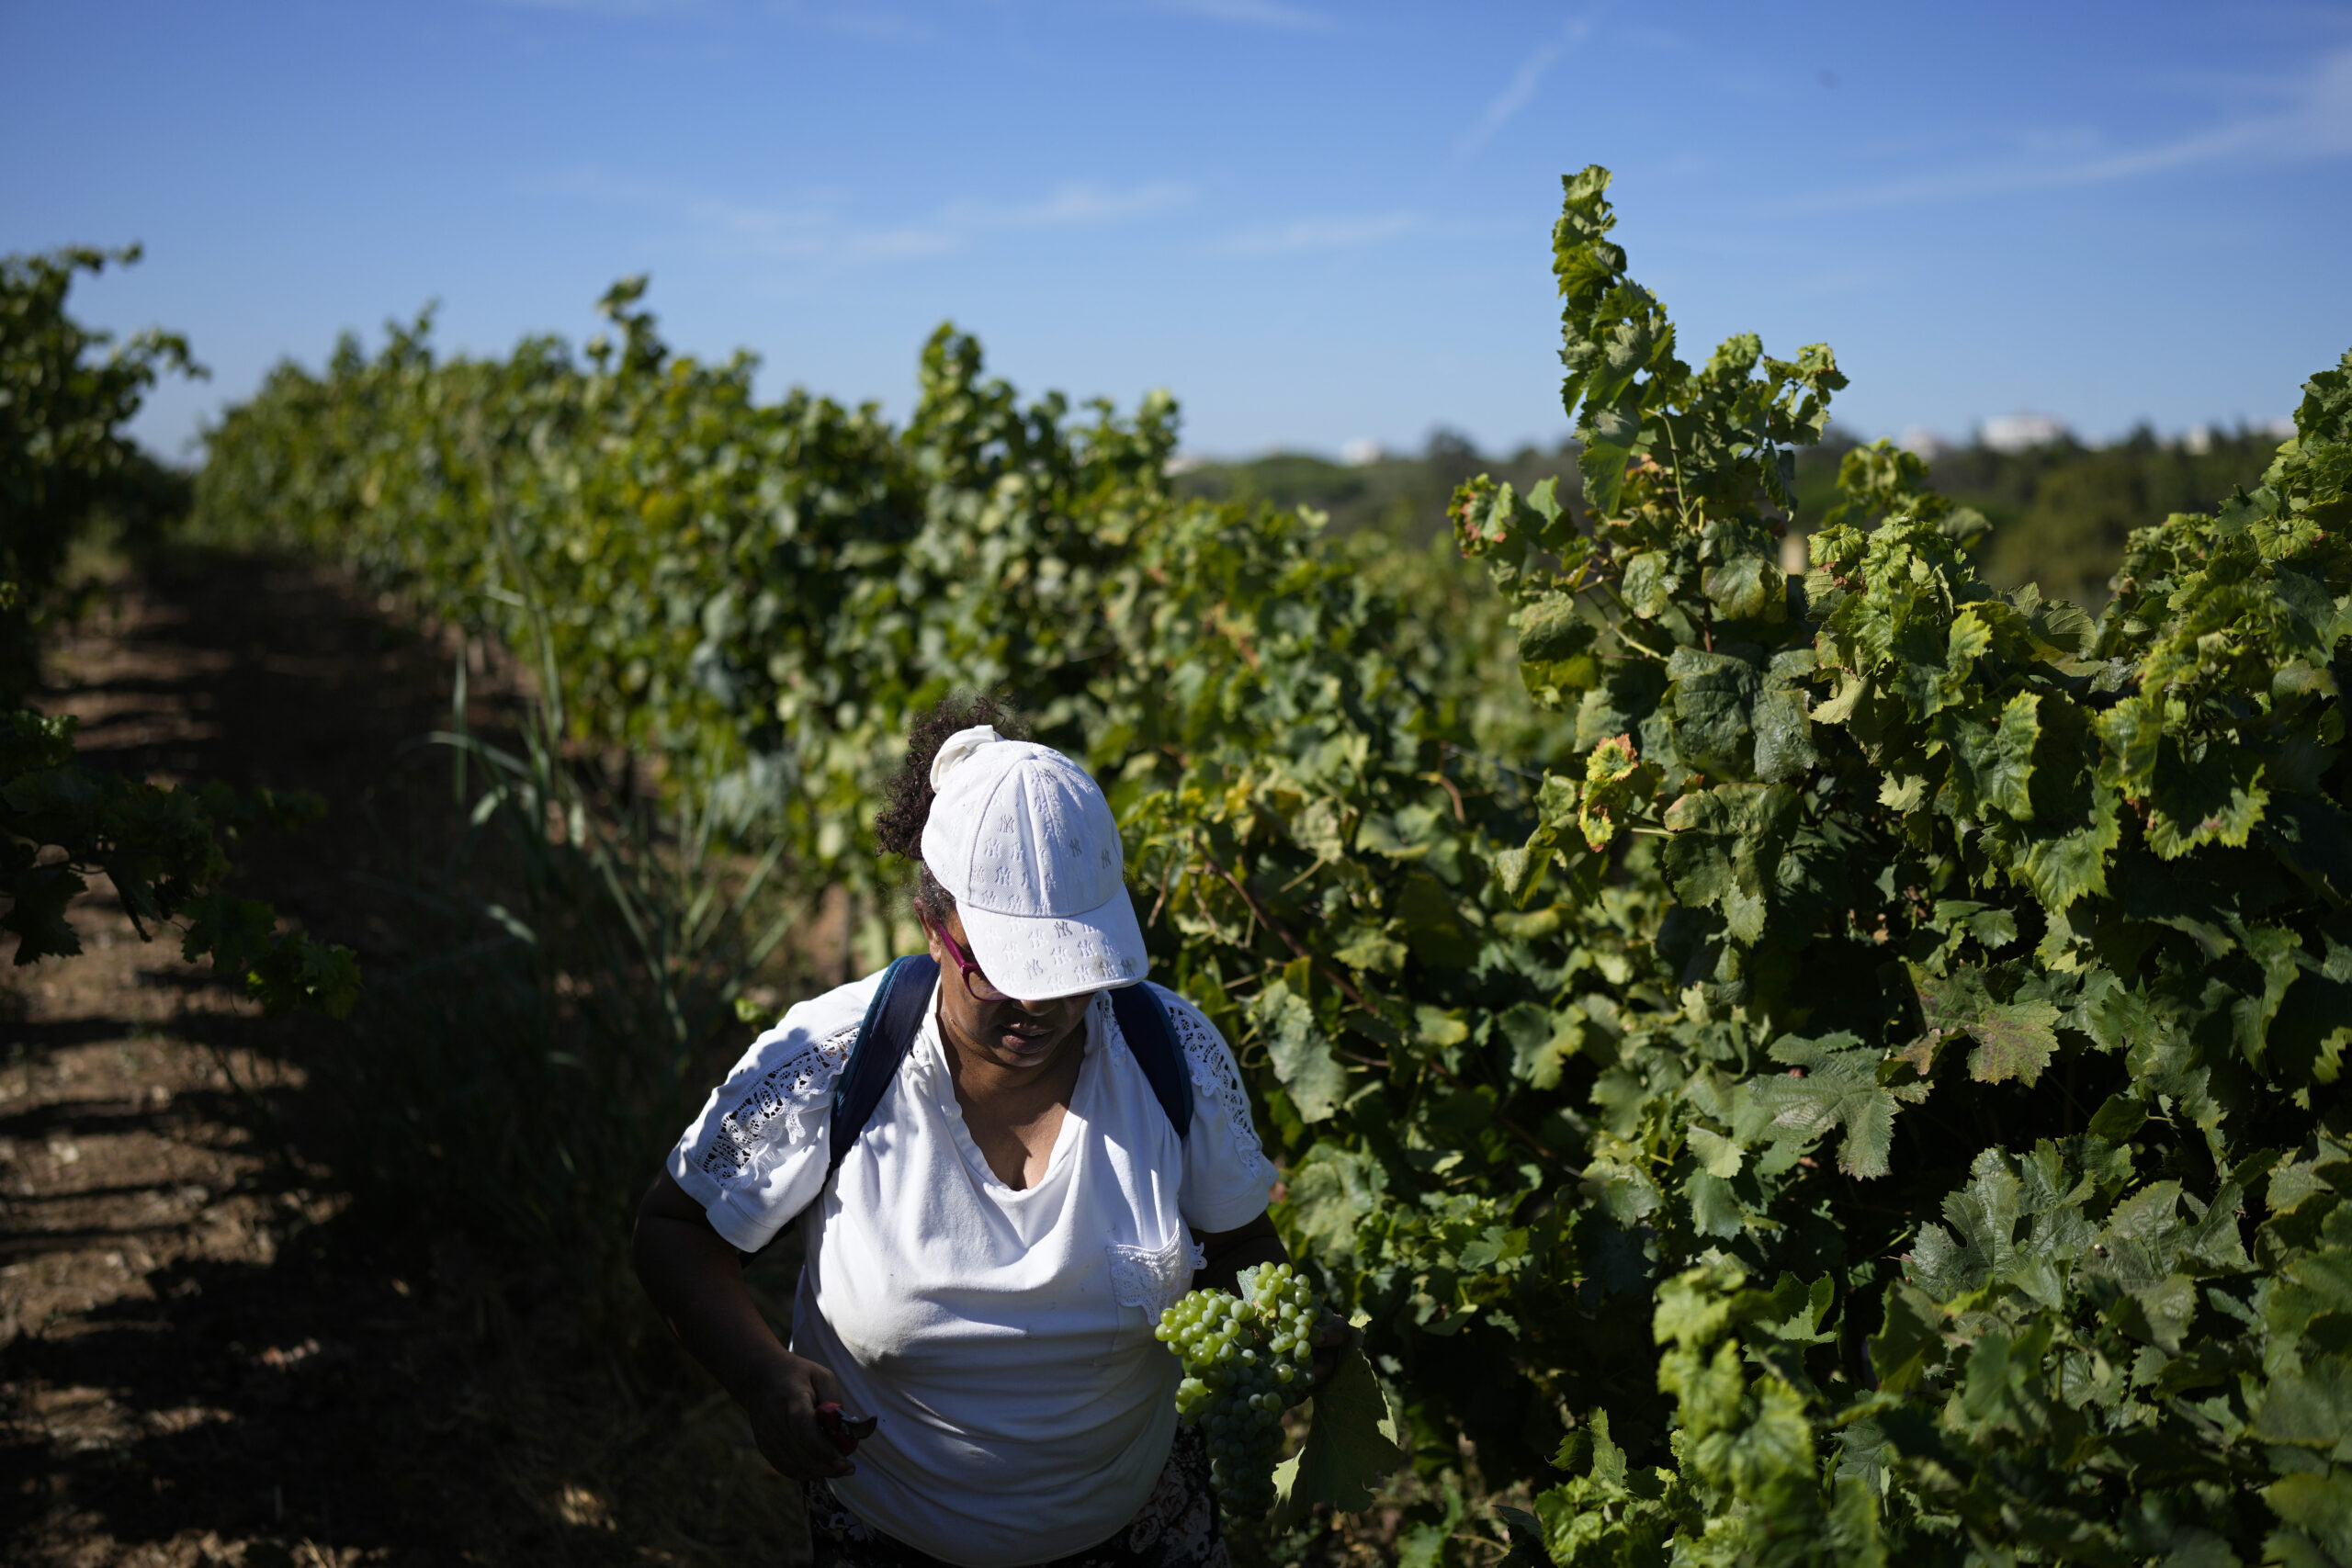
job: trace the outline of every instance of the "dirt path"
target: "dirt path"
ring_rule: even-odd
[[[750,1449],[732,1409],[654,1337],[619,1346],[587,1337],[575,1312],[456,1240],[351,1204],[337,1177],[333,1114],[311,1095],[303,1065],[335,1038],[317,1021],[263,1020],[161,941],[142,944],[102,888],[72,910],[85,954],[0,975],[0,1547],[10,1564],[789,1562],[802,1558],[797,1504]],[[49,708],[81,716],[85,755],[123,773],[318,790],[331,801],[329,827],[237,851],[246,891],[380,965],[402,952],[398,912],[370,904],[355,873],[392,871],[447,830],[447,775],[408,745],[447,716],[447,656],[326,576],[280,563],[198,558],[129,575],[113,603],[54,651]]]

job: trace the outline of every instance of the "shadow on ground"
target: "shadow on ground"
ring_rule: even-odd
[[[163,940],[142,944],[101,888],[72,911],[85,953],[0,977],[0,1551],[8,1563],[577,1563],[806,1560],[797,1500],[750,1448],[738,1415],[632,1303],[419,1221],[380,1180],[355,1202],[347,1122],[315,1068],[348,1037],[320,1020],[266,1020]],[[448,720],[452,639],[419,632],[332,575],[293,563],[198,554],[133,570],[52,659],[46,708],[80,715],[85,756],[124,773],[318,791],[331,807],[323,826],[237,846],[242,887],[386,975],[420,939],[409,902],[388,892],[444,854],[457,826],[447,760],[414,742]],[[514,683],[491,668],[471,680],[470,723],[492,730],[514,716]]]

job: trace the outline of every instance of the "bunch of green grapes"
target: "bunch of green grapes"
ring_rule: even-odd
[[[1213,1484],[1225,1509],[1239,1517],[1262,1516],[1274,1501],[1272,1473],[1283,1450],[1282,1411],[1308,1395],[1313,1335],[1321,1305],[1312,1286],[1285,1263],[1247,1269],[1238,1275],[1240,1297],[1213,1290],[1193,1291],[1164,1313],[1155,1336],[1180,1355],[1185,1373],[1176,1394],[1180,1418],[1204,1430],[1211,1458]]]

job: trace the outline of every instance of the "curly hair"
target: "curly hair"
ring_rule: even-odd
[[[915,872],[910,898],[918,916],[931,923],[942,922],[956,907],[953,895],[938,883],[922,859],[922,838],[934,797],[930,773],[940,748],[951,735],[976,725],[991,725],[1005,739],[1028,739],[1029,728],[1007,697],[959,691],[922,713],[909,725],[905,760],[888,785],[888,801],[876,818],[876,840],[882,852],[913,862]]]

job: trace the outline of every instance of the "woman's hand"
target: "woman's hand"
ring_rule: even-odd
[[[1310,1390],[1318,1389],[1336,1375],[1342,1355],[1360,1339],[1359,1333],[1335,1313],[1327,1309],[1322,1312],[1310,1337],[1312,1355],[1307,1381]]]
[[[1243,1226],[1223,1233],[1194,1233],[1207,1261],[1190,1281],[1193,1289],[1219,1289],[1234,1294],[1238,1292],[1238,1274],[1245,1267],[1267,1263],[1285,1263],[1291,1261],[1269,1214],[1262,1213]],[[1307,1392],[1319,1387],[1336,1374],[1343,1352],[1362,1337],[1343,1318],[1326,1309],[1309,1337],[1313,1351],[1307,1380]]]
[[[820,1404],[841,1404],[841,1387],[831,1371],[810,1360],[786,1353],[773,1371],[742,1397],[756,1441],[763,1457],[782,1475],[796,1482],[844,1477],[855,1473],[855,1466],[842,1451],[817,1412]]]
[[[665,1173],[656,1179],[640,1205],[633,1248],[634,1263],[649,1295],[688,1350],[748,1413],[760,1451],[777,1471],[794,1481],[846,1476],[855,1472],[820,1418],[819,1404],[841,1403],[841,1387],[830,1370],[788,1351],[762,1316],[743,1283],[741,1265],[733,1248],[713,1230],[701,1207]]]

